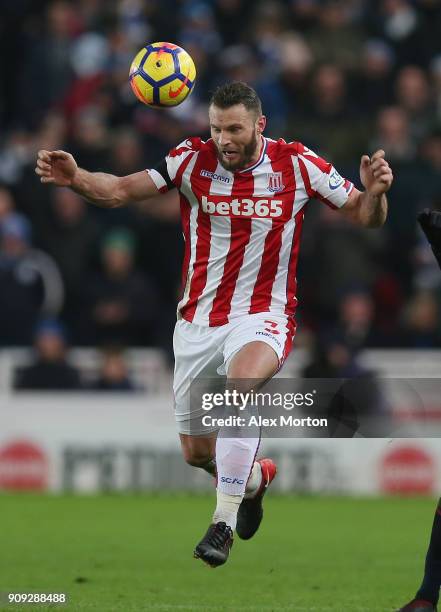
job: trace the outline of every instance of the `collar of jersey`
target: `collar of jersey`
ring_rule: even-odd
[[[237,171],[239,173],[243,173],[251,171],[258,167],[263,161],[266,153],[267,146],[267,142],[266,138],[262,135],[263,143],[260,154],[259,158],[254,165],[251,166],[241,170]]]

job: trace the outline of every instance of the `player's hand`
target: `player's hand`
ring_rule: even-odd
[[[78,167],[72,155],[62,150],[53,151],[39,150],[37,158],[37,164],[35,170],[36,174],[40,176],[41,183],[51,183],[60,186],[71,186]]]
[[[360,170],[360,175],[361,181],[366,190],[373,196],[379,196],[385,193],[390,189],[393,179],[392,171],[388,163],[384,158],[385,154],[384,150],[378,150],[370,157],[364,154],[361,159]]]

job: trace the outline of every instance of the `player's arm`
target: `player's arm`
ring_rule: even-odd
[[[159,190],[147,172],[143,171],[126,176],[120,177],[104,173],[92,173],[80,168],[71,154],[60,150],[56,151],[39,150],[37,159],[36,174],[40,176],[40,182],[68,187],[95,205],[105,208],[115,208],[123,206],[131,202],[139,202],[144,201],[159,194]]]
[[[377,228],[382,226],[386,220],[388,205],[386,196],[386,192],[390,189],[393,179],[392,171],[388,163],[384,158],[385,154],[383,150],[378,150],[370,157],[364,154],[361,159],[360,170],[360,179],[366,191],[361,192],[355,188],[351,192],[347,201],[340,209],[341,213],[356,223],[365,227],[372,228]]]

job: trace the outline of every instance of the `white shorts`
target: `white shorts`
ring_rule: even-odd
[[[227,324],[216,327],[201,326],[182,319],[176,323],[173,340],[175,359],[174,382],[175,414],[179,433],[195,435],[207,434],[217,430],[195,426],[205,412],[200,405],[192,406],[190,399],[190,385],[195,378],[219,379],[226,376],[233,356],[244,346],[252,341],[262,341],[273,348],[278,358],[280,370],[291,348],[295,329],[294,320],[284,315],[276,315],[268,313],[249,314],[236,318]]]

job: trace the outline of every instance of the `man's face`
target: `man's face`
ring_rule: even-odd
[[[247,110],[243,104],[238,104],[226,109],[221,109],[211,104],[209,110],[209,118],[212,138],[216,146],[219,161],[226,170],[233,171],[240,170],[250,165],[258,159],[260,152],[261,140],[260,135],[265,126],[266,120],[264,116],[256,117],[254,112]]]

